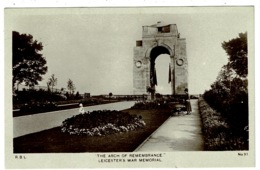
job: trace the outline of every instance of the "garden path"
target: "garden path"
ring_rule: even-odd
[[[203,140],[201,128],[201,122],[200,115],[198,109],[198,100],[191,100],[192,114],[190,115],[173,116],[168,119],[145,141],[134,151],[136,152],[159,151],[165,151],[169,152],[174,151],[203,151]]]
[[[56,111],[55,111],[38,114],[17,117],[13,118],[13,136],[14,138],[28,134],[37,132],[49,129],[55,127],[60,126],[63,120],[72,116],[78,114],[79,108],[76,108],[72,109]],[[120,102],[105,104],[93,106],[84,107],[85,112],[89,111],[90,112],[96,110],[123,110],[129,108],[134,105],[135,101],[127,101],[123,102]]]

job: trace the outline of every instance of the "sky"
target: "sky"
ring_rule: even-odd
[[[42,42],[44,47],[41,52],[47,61],[48,71],[39,85],[46,86],[46,83],[53,73],[58,80],[58,84],[54,88],[67,88],[67,80],[71,79],[74,83],[77,91],[81,93],[89,92],[93,95],[113,93],[114,94],[133,94],[133,50],[136,40],[142,40],[142,26],[147,25],[152,25],[160,21],[169,24],[177,24],[178,31],[182,38],[186,38],[189,73],[189,89],[190,93],[197,94],[201,93],[210,88],[210,86],[215,80],[222,66],[227,63],[228,56],[222,48],[221,43],[237,37],[240,32],[248,32],[249,36],[253,36],[253,7],[169,7],[153,8],[149,8],[75,8],[53,9],[44,8],[32,9],[5,9],[5,28],[6,38],[10,40],[12,31],[17,31],[20,33],[31,34],[35,40]],[[170,60],[169,56],[165,55],[157,58],[156,64],[158,83],[157,91],[164,94],[170,93],[170,86],[168,83],[168,67]]]

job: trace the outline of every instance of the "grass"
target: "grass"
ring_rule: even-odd
[[[74,135],[69,135],[61,132],[59,127],[31,134],[16,138],[14,138],[13,143],[14,149],[14,153],[68,153],[91,152],[132,152],[164,122],[170,115],[170,111],[166,109],[162,110],[147,110],[127,109],[129,110],[124,110],[130,114],[140,115],[147,125],[142,129],[134,131],[130,131],[125,133],[113,134],[105,136],[95,136],[91,137]]]

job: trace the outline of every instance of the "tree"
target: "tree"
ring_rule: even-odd
[[[53,87],[57,85],[57,77],[56,79],[53,73],[50,79],[49,77],[49,80],[47,84],[52,87],[52,93],[53,91]]]
[[[73,94],[75,89],[76,89],[74,84],[72,80],[70,78],[67,83],[67,87],[70,92],[70,94]]]
[[[64,88],[61,88],[60,91],[61,95],[64,91]]]
[[[48,80],[47,85],[47,91],[50,92],[50,82]]]
[[[81,99],[81,97],[79,93],[79,91],[77,91],[75,95],[75,99]]]
[[[246,77],[248,73],[248,61],[247,57],[248,53],[247,42],[247,33],[239,33],[239,37],[233,39],[227,42],[224,41],[222,44],[222,47],[226,52],[229,57],[229,60],[228,65],[235,71],[237,75],[242,77]]]
[[[113,95],[111,91],[109,94],[109,100],[111,100],[112,95]]]
[[[205,92],[203,96],[206,101],[226,119],[229,123],[229,125],[233,130],[238,132],[237,134],[244,132],[244,127],[248,125],[248,83],[247,76],[248,72],[247,49],[247,33],[240,33],[238,37],[231,40],[227,42],[222,43],[223,48],[229,56],[228,63],[222,67],[216,80],[211,86],[211,89]]]
[[[27,86],[32,87],[37,84],[39,83],[37,82],[42,80],[42,75],[46,74],[47,71],[46,60],[42,55],[40,52],[43,48],[43,47],[42,43],[37,41],[38,40],[33,40],[33,36],[32,35],[20,34],[19,32],[13,31],[12,34],[12,73],[13,71],[12,81],[13,89],[16,83],[18,89],[19,84],[23,83]]]

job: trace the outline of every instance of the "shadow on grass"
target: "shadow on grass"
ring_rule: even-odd
[[[129,109],[125,112],[142,116],[142,119],[145,121],[146,125],[143,129],[122,133],[115,134],[104,136],[97,136],[91,137],[85,136],[71,135],[61,132],[60,128],[58,127],[27,135],[16,138],[14,138],[13,143],[14,149],[14,153],[68,153],[91,152],[132,152],[164,122],[170,115],[170,110],[139,110]]]

